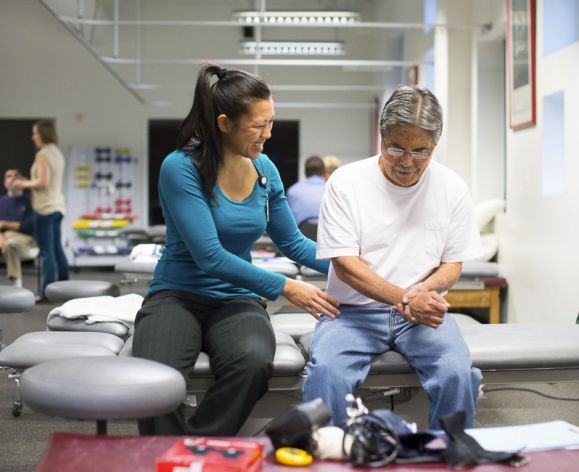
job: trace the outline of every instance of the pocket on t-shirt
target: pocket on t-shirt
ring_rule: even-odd
[[[440,261],[447,242],[449,229],[449,223],[446,221],[428,221],[424,223],[425,233],[425,253],[430,257]]]

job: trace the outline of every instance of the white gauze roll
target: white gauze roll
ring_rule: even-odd
[[[316,451],[314,453],[315,457],[321,460],[329,459],[334,460],[346,460],[347,456],[350,453],[352,444],[352,437],[348,434],[345,439],[344,448],[346,453],[345,455],[342,445],[344,441],[344,432],[341,428],[333,426],[329,426],[320,428],[314,431],[312,435],[317,445]]]

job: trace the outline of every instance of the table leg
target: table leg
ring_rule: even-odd
[[[501,323],[500,310],[500,287],[491,287],[490,290],[490,296],[489,319],[489,324],[497,324]]]

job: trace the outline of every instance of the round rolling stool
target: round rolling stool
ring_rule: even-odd
[[[145,359],[128,357],[89,357],[55,360],[39,364],[26,370],[22,375],[21,388],[23,401],[36,411],[50,415],[76,419],[97,420],[97,434],[106,434],[106,420],[147,418],[175,411],[186,397],[186,385],[183,376],[176,370],[169,366]]]
[[[45,293],[48,300],[57,303],[62,303],[75,298],[81,298],[101,296],[120,296],[120,290],[118,286],[112,283],[104,281],[82,280],[68,280],[66,281],[60,281],[51,283],[46,286]]]
[[[35,303],[35,296],[33,292],[27,289],[10,286],[0,285],[0,313],[20,313],[28,311],[34,307]]]
[[[0,313],[21,313],[29,311],[35,306],[35,294],[28,289],[11,286],[0,285]],[[0,350],[4,347],[2,331],[0,328]]]

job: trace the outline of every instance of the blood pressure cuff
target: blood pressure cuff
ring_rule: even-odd
[[[283,447],[290,447],[302,449],[312,454],[316,448],[312,437],[312,433],[315,428],[323,426],[331,419],[331,413],[329,409],[320,397],[319,398],[314,400],[292,407],[287,414],[273,421],[265,432],[270,439],[275,449]]]
[[[379,409],[373,411],[369,414],[356,419],[352,426],[346,428],[346,434],[351,434],[354,440],[350,457],[350,462],[367,467],[381,467],[391,462],[402,463],[437,462],[443,461],[442,452],[445,447],[445,443],[441,441],[439,436],[426,432],[415,433],[403,419],[390,410]]]
[[[357,430],[346,430],[346,434],[354,433],[354,442],[361,440],[362,445],[372,445],[364,449],[362,454],[358,445],[356,461],[350,454],[350,461],[360,465],[371,467],[381,466],[391,462],[399,463],[446,462],[452,467],[468,467],[483,464],[499,463],[515,466],[521,466],[528,462],[526,458],[517,453],[493,451],[488,451],[481,447],[476,440],[465,432],[465,426],[466,414],[461,411],[440,418],[440,422],[446,434],[433,434],[429,432],[420,432],[414,433],[408,424],[401,418],[390,410],[375,410],[368,414],[356,419]],[[372,434],[363,434],[364,431],[379,431],[382,442],[392,447],[379,446],[380,441],[370,441]]]

